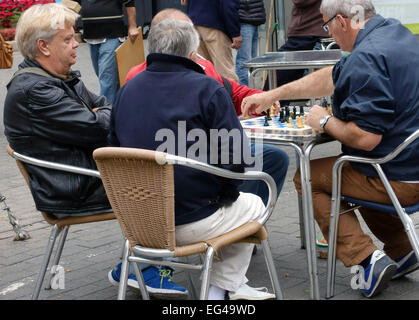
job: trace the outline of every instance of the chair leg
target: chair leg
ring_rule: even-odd
[[[328,250],[327,273],[327,279],[326,298],[328,299],[334,297],[334,290],[336,271],[336,251],[337,233],[339,217],[339,210],[333,209],[332,210],[330,217],[329,233],[328,246]]]
[[[117,299],[120,300],[125,300],[125,296],[126,292],[128,275],[129,271],[128,272],[129,265],[128,261],[129,251],[129,243],[127,239],[123,247],[123,252],[122,263],[121,268],[120,281],[118,289],[118,295]]]
[[[35,286],[31,299],[33,300],[37,300],[39,296],[41,287],[44,279],[45,275],[50,259],[54,246],[56,239],[62,230],[62,228],[60,228],[56,225],[54,225],[51,231],[50,235],[46,249],[41,267]]]
[[[200,300],[206,300],[208,299],[208,295],[210,276],[211,274],[212,264],[214,253],[214,249],[210,246],[208,246],[206,254],[203,268],[202,277],[202,281],[200,293]]]
[[[58,265],[62,254],[63,249],[67,236],[69,229],[70,226],[65,226],[62,231],[60,237],[54,258],[52,262],[52,266],[57,265]],[[51,287],[51,282],[53,275],[51,272],[47,278],[47,281],[45,289],[50,291]]]
[[[306,249],[306,239],[304,223],[303,210],[301,197],[298,197],[298,203],[299,219],[300,233],[300,237],[301,249]]]
[[[401,219],[404,225],[406,233],[408,237],[418,260],[419,260],[419,237],[416,231],[416,228],[411,218],[406,214],[404,214],[404,217],[405,218]]]
[[[138,265],[136,262],[133,262],[133,266],[137,281],[139,285],[139,289],[142,296],[143,300],[150,300],[150,299],[147,288],[146,287],[144,279],[142,275],[142,272],[140,272]]]
[[[278,299],[276,300],[282,300],[284,299],[282,290],[280,286],[279,280],[274,263],[268,241],[264,239],[261,243],[265,259],[267,265],[268,271],[276,298]]]

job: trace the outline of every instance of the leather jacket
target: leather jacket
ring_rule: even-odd
[[[97,169],[92,154],[93,150],[98,147],[105,146],[108,132],[111,106],[105,97],[98,96],[88,91],[80,79],[80,74],[76,71],[71,71],[67,81],[51,74],[44,76],[30,72],[17,75],[9,83],[4,109],[4,120],[5,134],[10,145],[16,152],[44,160],[91,169]],[[99,212],[110,208],[101,180],[94,177],[72,174],[25,164],[29,177],[30,187],[37,209],[49,213],[72,214],[90,212]],[[43,69],[35,60],[25,60],[19,65],[19,69],[33,67]],[[91,109],[99,107],[96,113]]]

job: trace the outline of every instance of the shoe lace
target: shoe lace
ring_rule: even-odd
[[[159,270],[159,275],[161,278],[160,283],[160,287],[163,287],[163,282],[166,277],[171,283],[172,279],[172,270],[171,270],[167,268],[162,268],[160,265]]]

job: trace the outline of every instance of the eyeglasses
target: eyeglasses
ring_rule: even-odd
[[[337,17],[337,14],[335,15],[323,24],[322,24],[321,28],[322,27],[325,32],[329,32],[329,28],[330,29],[328,24],[334,19]]]

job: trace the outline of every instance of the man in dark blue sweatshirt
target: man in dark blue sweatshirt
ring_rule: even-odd
[[[147,69],[135,77],[122,87],[116,96],[111,117],[109,141],[111,145],[165,151],[173,154],[192,157],[229,170],[242,172],[247,165],[246,154],[250,155],[249,143],[238,120],[231,99],[223,86],[216,80],[206,76],[202,68],[193,61],[199,44],[199,36],[190,22],[168,19],[152,27],[148,38],[150,54],[147,58]],[[237,187],[240,181],[221,178],[189,167],[176,166],[174,170],[176,243],[182,245],[218,236],[256,218],[264,209],[264,204],[258,196],[250,193],[239,193]],[[223,259],[213,261],[208,299],[223,299],[228,292],[230,299],[256,299],[260,300],[274,298],[274,295],[247,286],[246,274],[253,251],[253,244],[238,243],[224,247],[221,252]],[[233,135],[220,135],[222,141],[212,139],[214,130],[219,132],[223,130]]]
[[[181,0],[182,5],[187,5],[187,12],[200,36],[200,44],[197,52],[206,59],[211,61],[220,75],[231,79],[238,82],[238,77],[235,72],[235,67],[231,48],[238,49],[241,47],[242,39],[240,33],[239,10],[240,0]]]

